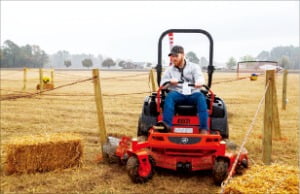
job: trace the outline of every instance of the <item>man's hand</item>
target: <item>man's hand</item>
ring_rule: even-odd
[[[171,84],[173,85],[177,85],[178,84],[178,80],[176,78],[172,78],[170,81]]]
[[[203,85],[199,82],[196,82],[195,84],[195,88],[201,88],[202,86]]]

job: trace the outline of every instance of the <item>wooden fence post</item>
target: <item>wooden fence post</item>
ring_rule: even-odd
[[[39,70],[40,86],[40,91],[42,91],[44,86],[43,85],[43,70],[41,67]]]
[[[288,71],[285,69],[283,73],[283,81],[282,96],[282,110],[286,110],[287,98],[287,77]]]
[[[23,86],[23,90],[26,90],[27,78],[27,73],[28,69],[26,68],[24,68],[24,73]]]
[[[239,79],[239,62],[237,65],[236,73],[237,71],[237,79]]]
[[[263,143],[262,157],[264,164],[269,165],[271,164],[272,142],[272,134],[274,130],[274,137],[280,137],[279,119],[277,101],[276,93],[275,80],[275,70],[268,70],[266,73],[266,86],[269,82],[269,85],[265,95],[265,103],[264,118]]]
[[[100,140],[102,152],[103,159],[105,157],[104,155],[103,146],[106,142],[107,138],[105,122],[104,115],[103,105],[103,101],[102,97],[100,81],[99,70],[97,69],[93,69],[93,75],[94,81],[93,79],[94,84],[95,98],[98,115],[98,120],[100,136]]]
[[[272,86],[273,93],[272,91],[273,103],[273,114],[272,119],[273,125],[274,137],[277,138],[281,138],[280,121],[279,117],[278,104],[277,96],[276,81],[275,76],[276,74],[274,69],[272,72],[273,76]]]
[[[150,71],[150,78],[152,86],[152,92],[158,91],[157,90],[154,77],[154,71],[152,68]]]
[[[264,164],[269,165],[271,164],[272,141],[272,117],[273,113],[272,102],[273,98],[272,97],[272,90],[271,83],[273,78],[272,77],[273,74],[269,71],[267,71],[266,74],[266,87],[269,82],[269,85],[265,95],[265,100],[264,119],[263,139],[262,153],[262,157]]]
[[[54,84],[54,69],[52,69],[51,72],[51,84],[55,85]]]

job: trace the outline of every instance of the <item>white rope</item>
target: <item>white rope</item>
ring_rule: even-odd
[[[231,169],[225,181],[222,182],[221,187],[221,194],[223,194],[225,189],[225,186],[229,183],[232,178],[233,172],[234,171],[241,153],[242,152],[250,134],[253,128],[253,126],[255,122],[260,109],[264,101],[267,90],[269,86],[270,81],[269,80],[265,88],[264,94],[259,103],[258,107],[250,125],[245,136],[237,156]]]

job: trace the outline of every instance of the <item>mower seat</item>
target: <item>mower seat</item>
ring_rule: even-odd
[[[176,105],[175,108],[175,114],[186,116],[190,116],[197,115],[197,107],[194,105]]]

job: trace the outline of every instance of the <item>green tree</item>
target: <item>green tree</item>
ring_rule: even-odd
[[[279,61],[279,65],[284,68],[286,69],[289,68],[290,60],[288,56],[282,56],[280,60]]]
[[[83,60],[82,63],[83,66],[89,68],[93,66],[93,63],[91,59],[86,58],[86,59]]]
[[[1,62],[0,67],[3,68],[7,67],[7,59],[5,55],[4,56],[4,52],[2,48],[0,48]]]
[[[300,47],[288,46],[278,46],[280,47],[275,47],[271,49],[270,56],[271,60],[278,61],[284,56],[290,57],[289,58],[290,62],[289,64],[289,68],[292,69],[300,69],[300,54],[299,56],[300,51]]]
[[[37,45],[27,45],[19,47],[19,46],[10,40],[6,40],[4,43],[3,47],[1,50],[1,67],[43,67],[48,61],[48,55]]]
[[[108,58],[104,60],[102,64],[103,67],[107,67],[110,68],[112,66],[116,65],[116,64],[113,60],[112,58]]]
[[[207,67],[209,62],[208,61],[205,57],[201,57],[200,60],[200,64],[202,68]]]
[[[122,67],[123,68],[127,67],[126,66],[126,64],[127,62],[123,60],[121,60],[120,62],[119,60],[118,66]]]
[[[27,44],[28,45],[26,45],[22,47],[21,48],[21,57],[23,58],[23,62],[22,62],[26,67],[30,67],[33,66],[35,58],[34,60],[34,58],[32,50],[32,46],[31,46]]]
[[[228,68],[229,69],[233,69],[231,68],[237,65],[237,63],[234,57],[230,57],[227,63],[226,64]]]
[[[34,59],[32,63],[33,63],[33,67],[40,68],[44,67],[44,66],[48,61],[48,55],[37,45],[32,45],[32,55]]]
[[[186,54],[186,60],[187,58],[190,62],[194,63],[199,64],[200,61],[196,54],[193,52],[191,51]]]
[[[18,67],[20,59],[19,61],[20,50],[19,46],[12,41],[11,40],[7,40],[4,42],[3,55],[3,63],[4,67]]]
[[[250,55],[248,55],[241,57],[240,60],[243,61],[255,61],[255,58],[254,57]]]
[[[67,68],[71,66],[72,65],[71,60],[66,60],[65,59],[64,64]]]
[[[264,61],[265,60],[270,60],[270,53],[267,51],[263,51],[260,53],[259,54],[256,58],[256,59]]]

